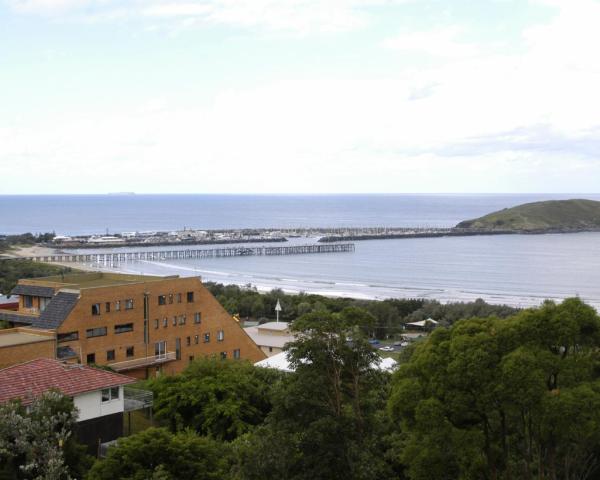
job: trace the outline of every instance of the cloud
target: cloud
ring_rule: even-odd
[[[351,31],[364,26],[369,22],[369,11],[372,7],[403,2],[402,0],[218,0],[190,0],[186,1],[170,0],[3,0],[16,12],[26,14],[52,15],[70,19],[97,20],[125,17],[131,19],[142,19],[147,18],[169,22],[175,21],[187,24],[213,24],[247,28],[264,28],[277,31],[288,31],[298,33]]]
[[[462,42],[458,40],[462,32],[460,28],[454,26],[434,30],[403,33],[399,35],[383,40],[382,45],[386,48],[396,50],[401,52],[426,54],[434,57],[451,58],[455,59],[472,57],[479,53],[479,49],[476,44]]]

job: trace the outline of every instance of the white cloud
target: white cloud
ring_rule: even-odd
[[[596,191],[600,170],[600,117],[600,58],[595,51],[600,42],[600,3],[589,0],[556,3],[556,14],[549,22],[524,29],[522,50],[509,55],[486,52],[481,46],[460,41],[465,32],[457,27],[401,34],[384,42],[385,46],[401,52],[425,53],[439,60],[417,69],[398,56],[388,76],[323,76],[309,70],[301,79],[267,79],[258,87],[223,88],[207,94],[211,102],[194,106],[181,94],[161,91],[141,105],[117,104],[82,115],[72,112],[32,124],[0,130],[0,166],[19,164],[19,169],[3,171],[3,179],[52,164],[39,187],[72,192],[73,174],[87,164],[95,166],[94,183],[81,185],[81,191],[196,191],[203,192],[284,191]],[[182,3],[159,0],[127,3],[135,14],[154,19],[182,20],[295,31],[350,29],[367,21],[368,1],[322,3],[314,0],[288,2],[220,0]],[[81,3],[64,1],[59,8],[76,10]],[[115,6],[107,0],[93,5]],[[53,2],[37,0],[40,7]]]
[[[21,13],[49,15],[59,15],[66,18],[87,20],[92,19],[100,20],[127,17],[133,19],[148,17],[168,21],[182,21],[188,24],[215,24],[246,28],[260,27],[277,31],[288,31],[297,33],[350,31],[363,26],[369,21],[369,8],[387,4],[402,3],[407,0],[218,0],[190,0],[186,1],[170,0],[3,0],[15,11]]]
[[[476,44],[462,42],[458,39],[462,32],[460,28],[456,27],[449,27],[427,31],[421,31],[404,33],[388,39],[384,40],[382,44],[385,48],[389,48],[403,52],[422,53],[436,57],[453,58],[463,58],[475,56],[479,53],[479,49]]]

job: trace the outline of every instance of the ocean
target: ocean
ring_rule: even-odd
[[[355,253],[306,255],[279,257],[245,257],[129,263],[117,268],[123,271],[152,274],[200,275],[206,280],[243,285],[250,284],[260,289],[281,288],[292,293],[301,291],[361,298],[419,297],[449,301],[464,301],[482,298],[490,302],[524,306],[536,305],[547,298],[558,300],[576,295],[600,308],[600,233],[579,233],[575,234],[514,235],[359,241]],[[600,200],[600,195],[568,195],[546,194],[516,195],[438,195],[112,195],[78,196],[0,196],[0,233],[10,233],[54,231],[59,234],[85,234],[128,231],[171,230],[185,227],[203,229],[257,227],[419,226],[451,226],[463,220],[529,201],[568,198],[588,198]],[[310,243],[317,239],[292,239],[291,243]]]

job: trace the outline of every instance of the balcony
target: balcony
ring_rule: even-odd
[[[153,392],[151,391],[125,386],[124,389],[124,411],[129,412],[152,407],[153,403]]]
[[[136,358],[129,360],[107,364],[115,371],[120,372],[140,368],[164,364],[165,363],[176,360],[176,352],[166,352],[165,354],[146,356],[147,357]]]

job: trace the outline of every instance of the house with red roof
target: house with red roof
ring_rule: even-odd
[[[27,405],[47,391],[57,390],[72,398],[78,413],[78,421],[76,434],[79,442],[88,446],[90,452],[97,453],[101,445],[111,442],[123,435],[124,413],[151,405],[151,399],[139,394],[140,390],[133,390],[134,394],[130,395],[125,387],[137,381],[130,377],[109,371],[78,364],[70,364],[47,358],[39,358],[0,370],[0,404],[13,400],[20,400],[22,404]]]

